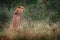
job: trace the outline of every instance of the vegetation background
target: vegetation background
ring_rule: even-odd
[[[28,33],[25,34],[27,38],[28,37],[27,35],[29,35],[29,37],[30,39],[29,40],[60,40],[60,0],[0,0],[0,40],[2,36],[5,35],[6,29],[8,29],[9,26],[11,22],[13,14],[17,6],[20,6],[21,5],[25,7],[25,12],[23,13],[23,20],[25,21],[23,22],[23,31]],[[20,40],[20,39],[22,40],[26,40],[22,37],[22,39],[19,37],[16,36],[16,40]],[[32,36],[34,34],[34,37]],[[14,39],[15,40],[14,38],[12,40]],[[33,33],[31,34],[31,33]],[[31,35],[31,36],[30,35]],[[32,37],[32,38],[31,37]]]

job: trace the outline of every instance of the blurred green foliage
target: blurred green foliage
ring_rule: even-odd
[[[0,5],[1,3],[0,7],[1,6],[0,8],[2,8],[0,12],[0,23],[1,21],[0,25],[2,22],[3,26],[6,22],[10,21],[11,17],[12,18],[14,10],[16,9],[16,7],[21,5],[25,7],[25,13],[23,13],[25,19],[31,20],[30,19],[34,21],[38,21],[39,19],[39,21],[44,20],[46,19],[46,21],[48,17],[49,21],[50,21],[54,23],[58,21],[60,21],[60,0],[0,0]]]

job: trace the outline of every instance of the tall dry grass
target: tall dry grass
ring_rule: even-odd
[[[23,21],[23,26],[22,26],[22,30],[19,31],[16,31],[15,29],[11,29],[9,27],[5,29],[5,33],[7,37],[10,38],[11,40],[55,40],[55,37],[54,37],[55,35],[58,36],[56,35],[58,33],[57,28],[58,28],[58,24],[55,23],[55,24],[53,24],[54,27],[51,28],[50,25],[48,24],[48,22],[42,21],[40,22],[40,21],[35,21],[34,24],[31,25],[35,25],[32,27],[29,25],[29,22],[26,21]],[[54,27],[56,28],[56,31],[54,32],[52,31],[52,28],[54,28]],[[56,33],[56,34],[55,33]]]

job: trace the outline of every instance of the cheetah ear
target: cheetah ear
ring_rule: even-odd
[[[22,8],[20,6],[17,8]]]

